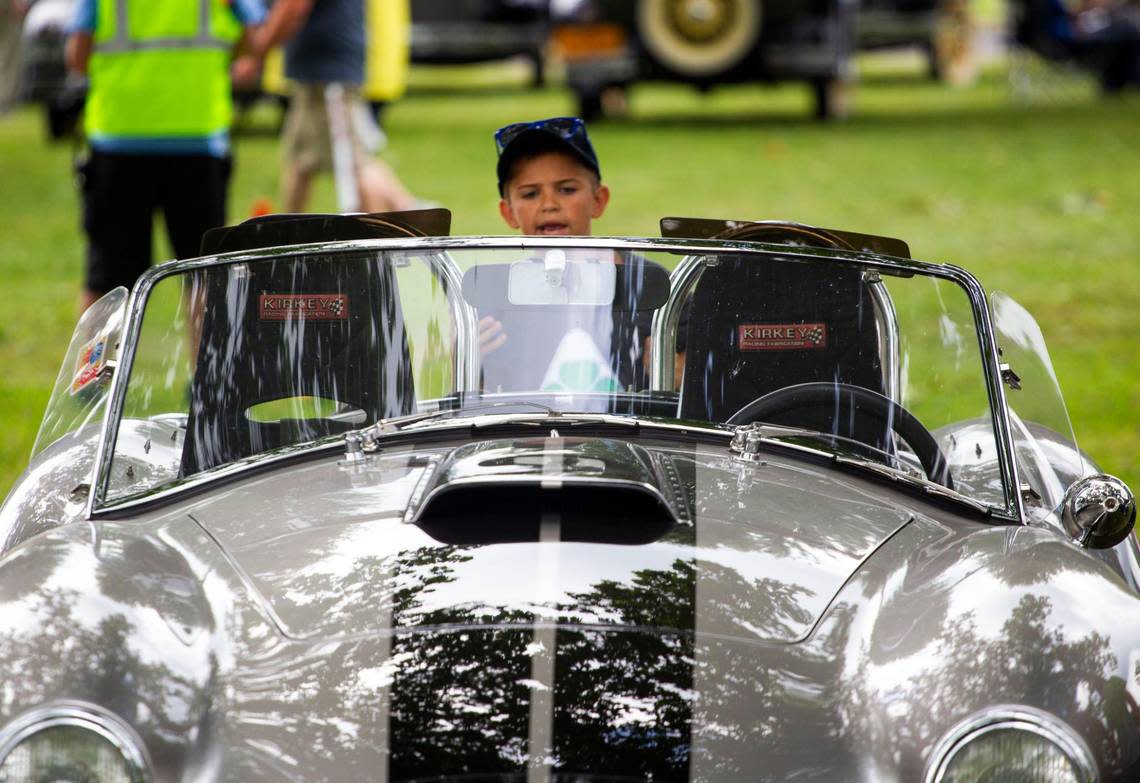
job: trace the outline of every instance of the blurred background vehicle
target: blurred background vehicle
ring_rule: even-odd
[[[411,0],[411,58],[414,63],[438,64],[475,63],[523,56],[532,64],[532,86],[543,86],[545,79],[545,51],[549,30],[549,0]]]
[[[572,0],[555,5],[554,46],[565,60],[567,82],[577,96],[580,115],[591,119],[620,109],[620,92],[641,80],[685,81],[705,90],[722,83],[753,81],[770,82],[805,81],[813,88],[815,115],[826,120],[847,113],[847,92],[852,77],[858,7],[853,0]]]

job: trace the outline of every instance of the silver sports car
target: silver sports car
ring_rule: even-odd
[[[449,214],[438,210],[376,216],[267,218],[208,234],[202,258],[168,263],[103,298],[79,320],[28,466],[0,512],[0,783],[197,783],[209,781],[777,781],[1103,783],[1140,780],[1140,578],[1133,495],[1077,447],[1039,328],[1023,308],[955,266],[912,260],[903,241],[785,223],[664,218],[661,238],[447,237]]]

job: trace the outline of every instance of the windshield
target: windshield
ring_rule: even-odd
[[[149,291],[134,348],[106,483],[105,502],[127,499],[241,462],[358,429],[383,419],[434,412],[600,413],[716,424],[774,423],[806,430],[810,444],[934,481],[988,505],[1006,509],[1009,495],[1001,480],[988,390],[971,301],[964,288],[947,278],[859,265],[856,261],[775,253],[728,251],[688,255],[678,250],[530,246],[516,241],[511,247],[393,249],[372,247],[224,262],[161,275]]]

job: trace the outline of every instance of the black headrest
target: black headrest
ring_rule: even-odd
[[[682,384],[681,416],[690,418],[722,422],[749,403],[769,392],[794,384],[839,381],[883,392],[883,379],[873,301],[859,268],[793,259],[721,256],[716,266],[704,268],[694,290],[687,337],[687,353]],[[821,422],[790,421],[779,422],[823,429]]]
[[[713,219],[667,217],[660,220],[660,231],[665,238],[725,239],[820,247],[869,252],[903,258],[911,258],[909,247],[905,241],[894,238],[833,229],[827,229],[787,221],[744,221]]]
[[[221,227],[207,231],[202,239],[201,252],[205,255],[282,246],[346,240],[430,236],[447,236],[450,230],[451,214],[448,209],[436,209],[352,215],[320,214],[276,214],[253,218],[235,226]]]

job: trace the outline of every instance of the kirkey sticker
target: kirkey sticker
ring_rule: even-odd
[[[738,326],[738,349],[744,351],[823,350],[827,345],[827,325],[823,323],[794,323],[792,324],[744,324]]]
[[[261,320],[275,321],[280,320],[346,320],[348,316],[348,295],[331,293],[329,294],[261,294],[259,300],[259,315]]]

